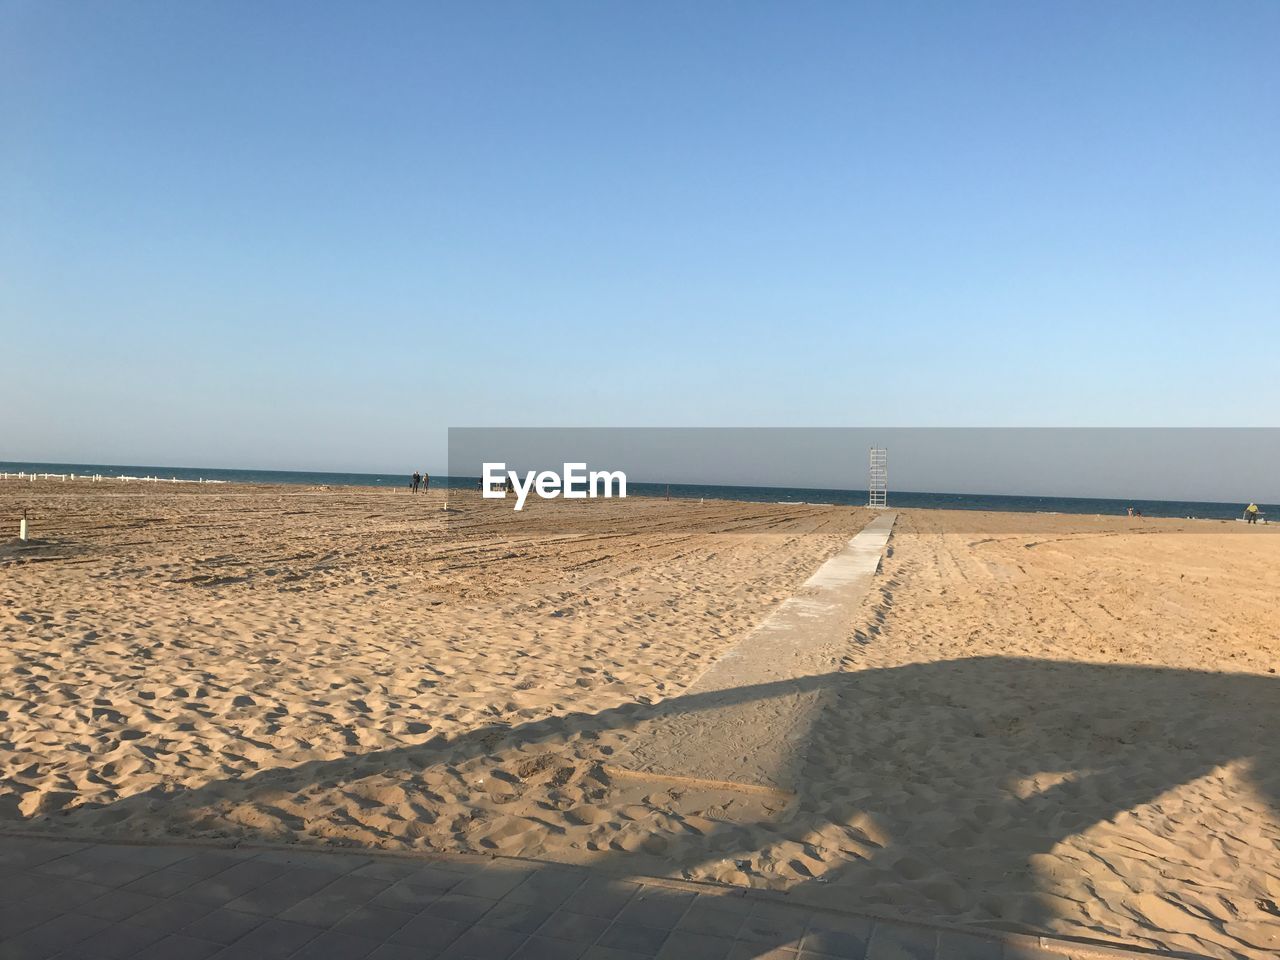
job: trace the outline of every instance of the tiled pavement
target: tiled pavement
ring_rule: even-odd
[[[266,849],[86,844],[41,839],[0,837],[0,960],[56,957],[71,960],[203,960],[430,960],[647,960],[1049,960],[1096,955],[1096,951],[1024,937],[986,937],[812,909],[749,891],[645,879],[625,880],[579,868],[506,859],[462,858],[409,859],[390,856]]]

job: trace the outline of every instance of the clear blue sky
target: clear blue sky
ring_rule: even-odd
[[[501,3],[67,2],[0,0],[0,339],[4,366],[0,459],[383,470],[442,467],[448,425],[1275,425],[1280,392],[1280,2],[669,3]]]

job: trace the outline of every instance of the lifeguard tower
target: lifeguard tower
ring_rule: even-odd
[[[868,507],[883,509],[887,507],[887,448],[871,447],[869,454],[869,479],[868,484],[869,496]]]

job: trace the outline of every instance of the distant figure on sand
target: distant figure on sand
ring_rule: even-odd
[[[422,476],[422,490],[425,494],[429,488],[430,478],[427,472],[423,471]]]
[[[1131,505],[1129,508],[1128,506],[1128,516],[1133,518],[1134,514],[1134,509]]]
[[[1245,516],[1248,523],[1257,523],[1259,514],[1259,509],[1256,504],[1251,502],[1245,509]]]
[[[415,472],[411,478],[411,486],[412,492],[417,493],[422,478],[419,473]]]

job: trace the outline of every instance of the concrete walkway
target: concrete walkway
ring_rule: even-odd
[[[411,858],[386,854],[267,849],[87,844],[43,839],[0,837],[0,959],[61,958],[68,960],[203,960],[464,960],[1008,960],[1060,960],[1124,954],[1027,936],[973,933],[806,908],[777,893],[644,878],[625,879],[568,866],[481,857]]]
[[[737,645],[719,659],[689,688],[688,695],[712,694],[712,706],[693,712],[683,710],[660,716],[638,729],[630,755],[618,758],[610,768],[625,773],[705,781],[730,786],[760,787],[787,795],[795,791],[806,753],[810,732],[822,708],[819,691],[786,683],[838,670],[839,652],[848,646],[852,624],[870,588],[897,514],[882,512]],[[742,689],[770,683],[774,692],[768,699],[742,699]],[[715,704],[716,693],[726,694],[724,704]]]

